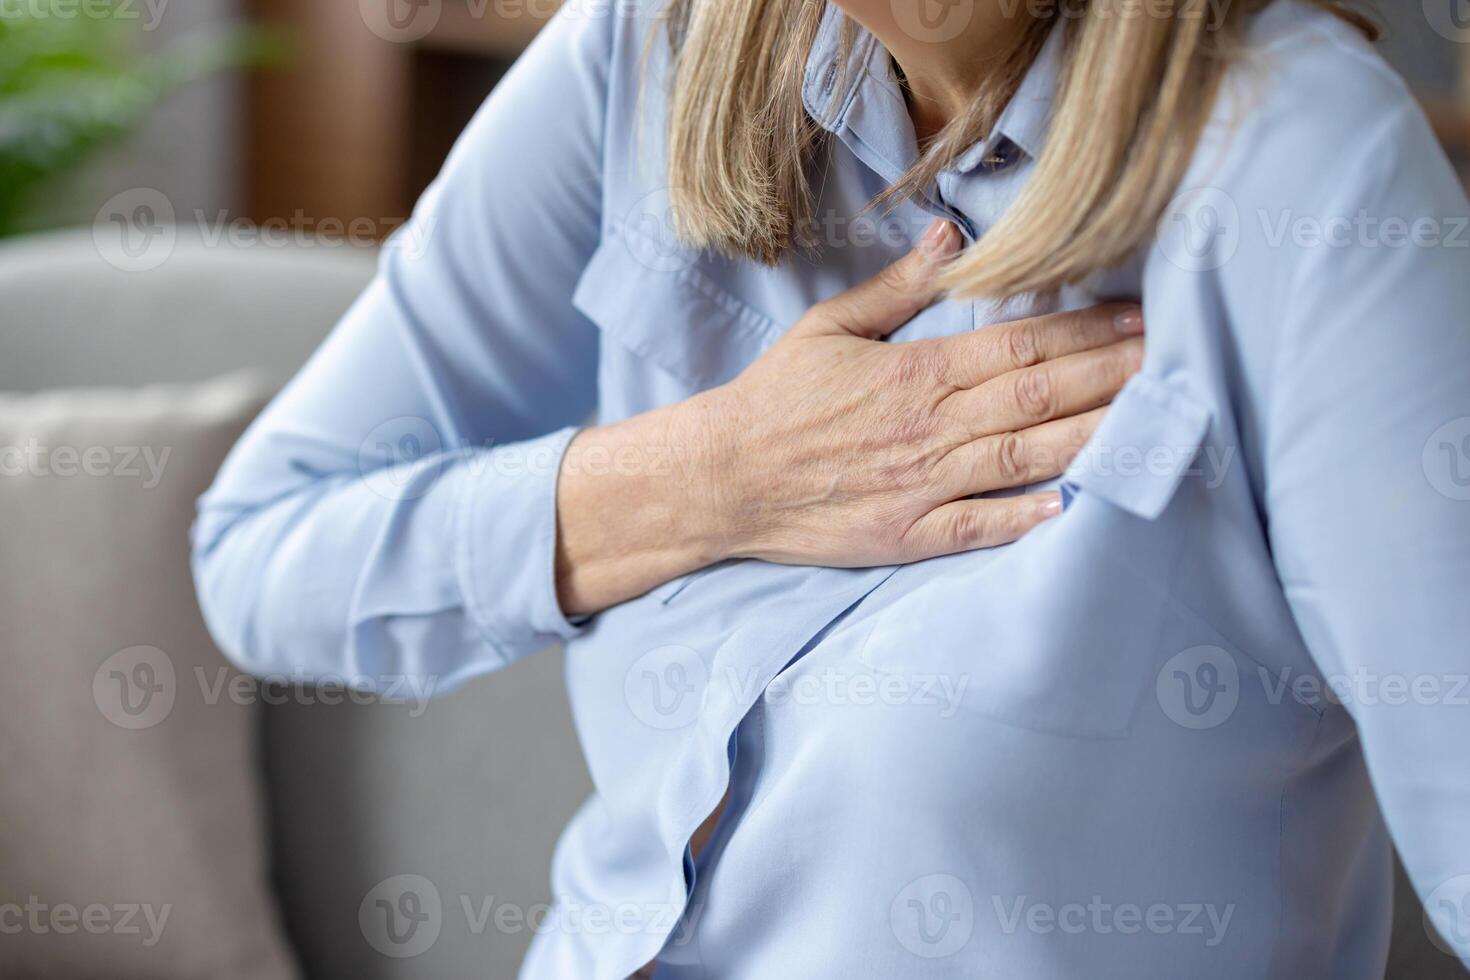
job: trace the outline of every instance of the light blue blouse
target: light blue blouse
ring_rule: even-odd
[[[1470,205],[1406,87],[1347,25],[1286,0],[1262,14],[1157,240],[1126,265],[1051,298],[939,303],[897,333],[896,341],[953,334],[1017,316],[1122,297],[1142,298],[1148,325],[1146,362],[1065,480],[1066,511],[1016,544],[907,566],[851,570],[725,562],[574,625],[559,612],[553,585],[554,486],[563,447],[588,416],[617,420],[732,379],[807,309],[896,259],[936,213],[981,236],[1016,197],[1044,143],[1061,50],[1054,37],[993,133],[917,201],[886,217],[863,207],[915,158],[914,136],[886,53],[863,32],[838,72],[840,12],[830,8],[807,72],[807,107],[831,138],[818,166],[817,252],[793,255],[776,270],[687,251],[671,237],[661,151],[665,48],[653,45],[643,116],[637,109],[648,5],[582,0],[564,9],[488,99],[365,293],[318,353],[244,437],[200,507],[194,557],[204,611],[221,645],[244,669],[385,684],[405,674],[449,687],[562,641],[574,714],[596,789],[563,835],[553,870],[556,905],[523,969],[526,978],[623,978],[657,955],[660,978],[889,977],[1381,977],[1390,922],[1390,830],[1450,949],[1470,951]],[[731,802],[707,850],[692,863],[685,843],[728,788]],[[674,452],[610,465],[681,466]]]

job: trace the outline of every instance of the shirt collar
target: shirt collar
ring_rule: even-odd
[[[870,33],[846,17],[835,4],[828,4],[808,58],[803,91],[807,111],[819,126],[845,139],[850,135],[877,157],[868,161],[889,181],[896,180],[914,161],[917,152],[911,122],[887,52]],[[962,173],[972,170],[1007,138],[1034,160],[1043,150],[1062,67],[1065,23],[1059,20],[990,134],[958,159],[953,169]],[[845,26],[853,37],[844,62],[843,37]]]

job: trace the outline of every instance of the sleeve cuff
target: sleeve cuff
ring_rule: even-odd
[[[455,563],[469,619],[507,664],[582,632],[563,613],[558,602],[555,575],[557,482],[565,451],[578,429],[572,426],[539,438],[468,453],[461,464],[459,498],[456,519]]]

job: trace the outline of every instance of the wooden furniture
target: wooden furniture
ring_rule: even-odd
[[[1432,124],[1440,139],[1451,152],[1462,156],[1470,152],[1470,100],[1463,100],[1447,98],[1426,98],[1423,103]]]
[[[247,163],[247,214],[254,222],[283,221],[304,231],[325,231],[327,222],[355,223],[375,238],[383,238],[408,217],[412,204],[437,171],[454,140],[487,93],[554,11],[558,0],[246,0],[253,20],[283,25],[295,44],[289,68],[258,73],[251,82]],[[1462,66],[1459,92],[1424,99],[1438,135],[1470,177],[1470,45],[1457,45]],[[394,9],[399,17],[430,17],[417,25],[429,29],[392,40],[372,28],[364,11]]]
[[[556,0],[248,0],[248,13],[255,22],[280,25],[292,44],[287,67],[255,74],[249,88],[246,211],[254,222],[281,221],[307,231],[329,229],[331,221],[372,230],[373,238],[383,238],[408,217],[413,203],[438,169],[457,135],[505,70],[555,10]],[[423,37],[411,40],[385,38],[363,14],[375,3],[399,5],[399,17],[418,11],[433,25]]]

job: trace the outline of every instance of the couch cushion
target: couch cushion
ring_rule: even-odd
[[[0,956],[5,976],[67,978],[290,978],[297,972],[279,929],[269,891],[255,752],[258,709],[211,644],[192,596],[187,536],[196,496],[207,486],[230,445],[264,400],[260,384],[238,377],[192,386],[0,396],[0,659],[7,667],[0,689],[0,898]]]
[[[377,255],[371,250],[326,244],[285,246],[235,244],[227,237],[217,241],[185,227],[171,235],[165,260],[155,268],[135,269],[111,260],[92,229],[67,230],[0,241],[0,295],[5,299],[0,321],[0,390],[36,391],[53,387],[130,386],[159,382],[199,382],[248,365],[279,383],[291,376],[373,276]]]

